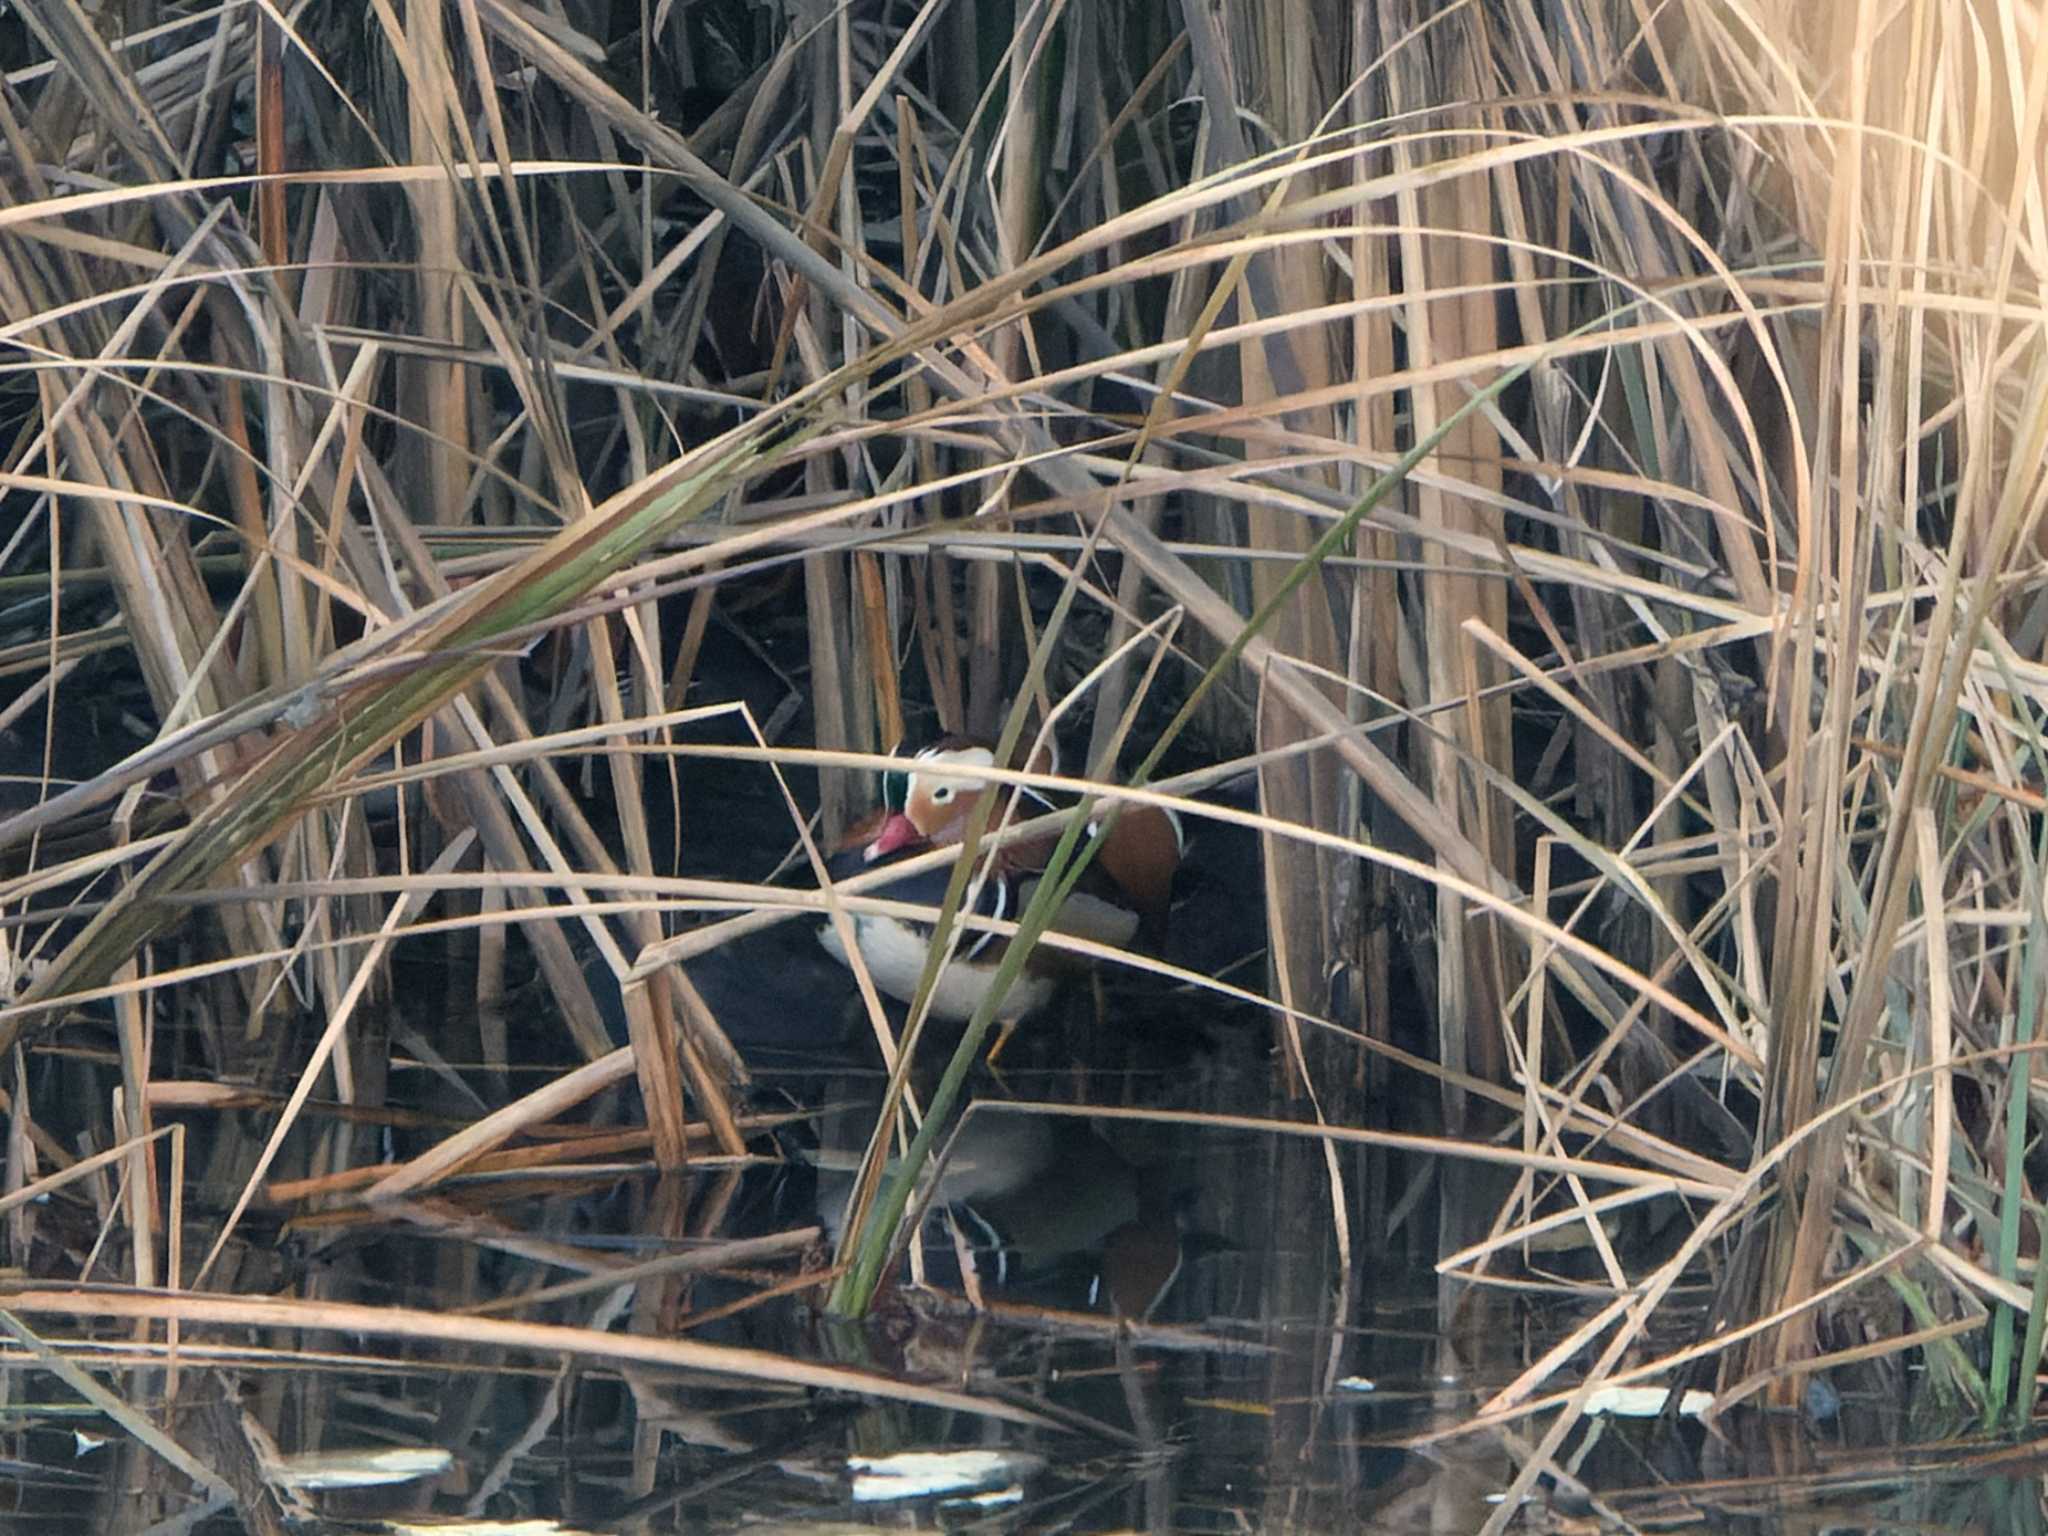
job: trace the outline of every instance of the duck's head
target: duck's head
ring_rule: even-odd
[[[942,846],[964,840],[967,825],[980,799],[991,787],[987,781],[972,776],[972,770],[994,768],[996,759],[992,748],[976,743],[948,739],[919,751],[906,768],[885,773],[883,788],[885,817],[878,831],[864,848],[864,858],[871,863],[903,849],[923,845]]]

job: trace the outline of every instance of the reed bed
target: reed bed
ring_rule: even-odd
[[[1871,1349],[1989,1425],[2027,1422],[2044,1343],[2035,1071],[2044,951],[2042,512],[2048,501],[2042,16],[2029,2],[1560,4],[925,4],[100,8],[26,5],[0,100],[7,718],[132,734],[67,786],[53,728],[1,837],[9,1243],[28,1258],[34,1196],[115,1170],[126,1294],[88,1303],[47,1272],[7,1306],[38,1315],[282,1326],[293,1301],[237,1297],[238,1223],[289,1165],[292,1200],[392,1207],[516,1153],[572,1161],[593,1101],[662,1169],[720,1167],[769,1153],[743,1059],[679,964],[776,921],[841,922],[870,898],[822,865],[900,746],[943,731],[1085,742],[1066,772],[1010,775],[1108,806],[1158,802],[1259,836],[1270,947],[1261,978],[1173,977],[1263,1006],[1290,1115],[1230,1122],[1312,1142],[1321,1216],[1351,1275],[1388,1214],[1384,1159],[1496,1161],[1515,1174],[1489,1225],[1442,1234],[1445,1275],[1497,1285],[1545,1228],[1576,1226],[1599,1257],[1574,1327],[1463,1432],[1559,1406],[1520,1465],[1526,1487],[1596,1389],[1623,1379],[1712,1379],[1723,1414]],[[398,1040],[376,1023],[394,949],[448,942],[493,1107],[395,1164],[314,1098],[378,1117]],[[860,979],[893,1086],[821,1297],[862,1312],[911,1222],[913,1168],[939,1137],[991,1019],[977,1018],[927,1101],[910,1090],[934,1050]],[[650,812],[699,756],[761,765],[786,801],[794,879],[685,876]],[[767,594],[802,612],[808,666],[771,717],[701,688],[704,638]],[[200,1251],[184,1237],[181,1118],[255,1093],[266,1121]],[[517,930],[560,1021],[552,1074],[514,1092],[503,1025],[509,931]],[[33,1064],[84,1010],[111,1023],[89,1110],[39,1099]],[[1660,1302],[1711,1265],[1719,1331],[1680,1355],[1639,1353]],[[1617,1247],[1602,1219],[1658,1196],[1683,1204],[1683,1239],[1654,1261]],[[1388,1128],[1381,1091],[1395,1073],[1435,1084],[1434,1129]],[[799,1362],[695,1358],[699,1368],[807,1382]],[[977,825],[938,921],[951,931],[978,845],[1017,829]],[[587,950],[624,999],[625,1044],[602,1021]],[[420,1334],[426,1321],[308,1315],[304,1326]],[[171,1018],[203,1021],[204,1050],[161,1043]],[[1043,934],[1058,878],[1015,931]],[[1091,852],[1068,816],[1061,867]],[[1213,791],[1249,773],[1255,808]]]

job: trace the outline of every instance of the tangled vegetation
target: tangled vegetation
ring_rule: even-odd
[[[2034,1058],[2048,945],[2042,790],[2048,414],[2043,18],[2034,2],[1572,4],[921,0],[105,6],[45,0],[7,43],[0,271],[5,712],[25,789],[0,825],[10,1261],[28,1272],[10,1310],[50,1318],[285,1327],[292,1305],[248,1279],[248,1208],[385,1209],[481,1168],[585,1155],[557,1122],[617,1085],[615,1138],[670,1170],[762,1150],[744,1062],[680,964],[791,917],[845,923],[862,882],[820,888],[827,853],[904,739],[955,731],[1019,746],[1051,721],[1086,757],[1040,783],[1248,827],[1260,837],[1269,948],[1260,994],[1294,1131],[1325,1149],[1318,1200],[1348,1275],[1369,1202],[1351,1148],[1418,1150],[1382,1118],[1389,1073],[1435,1081],[1434,1153],[1510,1167],[1505,1198],[1443,1263],[1484,1284],[1543,1230],[1575,1225],[1599,1257],[1577,1325],[1475,1422],[1532,1414],[1576,1367],[1520,1474],[1534,1480],[1596,1384],[1711,1371],[1721,1412],[1875,1353],[1988,1423],[2025,1422],[2044,1345]],[[373,1021],[395,950],[459,932],[478,1081],[503,1085],[507,929],[542,978],[557,1069],[393,1163],[344,1120],[309,1129],[309,1098],[379,1109],[400,1041]],[[686,874],[647,811],[695,757],[770,765],[808,881]],[[895,1087],[820,1300],[863,1311],[910,1216],[910,1172],[885,1173],[917,1065],[956,1052],[908,1165],[919,1162],[984,1039],[901,1034],[865,989]],[[694,692],[707,628],[762,600],[800,610],[809,649],[793,717]],[[33,1198],[112,1168],[129,1293],[88,1291],[34,1234]],[[208,1159],[218,1197],[197,1262],[180,1206],[189,1118],[261,1103],[261,1133]],[[1721,1328],[1681,1357],[1640,1358],[1659,1302],[1711,1258]],[[1607,1239],[1604,1218],[1676,1198],[1683,1239],[1641,1259]],[[433,1339],[430,1317],[305,1299],[304,1325]],[[780,1379],[989,1406],[969,1395],[789,1360]],[[703,1370],[761,1370],[706,1345],[640,1340]],[[101,1049],[59,1073],[38,1065],[82,1028]],[[396,794],[401,835],[371,834],[374,800]],[[1211,793],[1251,772],[1256,810]]]

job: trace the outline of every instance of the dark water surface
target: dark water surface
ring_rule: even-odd
[[[1350,1267],[1339,1264],[1325,1159],[1314,1145],[1173,1122],[1075,1119],[994,1107],[1011,1098],[1272,1108],[1265,1051],[1226,1033],[1166,1072],[1077,1077],[1074,1068],[1019,1069],[969,1117],[926,1234],[922,1287],[905,1275],[865,1324],[824,1319],[814,1291],[775,1293],[829,1256],[829,1236],[787,1253],[560,1296],[488,1315],[743,1347],[958,1390],[1038,1418],[1035,1424],[712,1374],[464,1343],[225,1329],[192,1330],[170,1427],[205,1462],[223,1467],[221,1412],[247,1412],[286,1454],[400,1446],[447,1450],[447,1470],[398,1487],[306,1493],[326,1529],[374,1529],[408,1518],[546,1520],[589,1531],[945,1529],[1114,1531],[1478,1531],[1547,1420],[1453,1433],[1587,1310],[1548,1293],[1469,1290],[1456,1299],[1405,1252],[1443,1214],[1437,1193],[1423,1190],[1391,1237],[1354,1233]],[[631,1264],[838,1221],[845,1147],[863,1133],[880,1075],[843,1052],[790,1057],[762,1074],[755,1101],[828,1103],[767,1141],[773,1160],[665,1179],[637,1167],[558,1177],[461,1181],[396,1212],[338,1211],[272,1232],[276,1292],[449,1315]],[[2039,1469],[2025,1452],[1950,1444],[1907,1455],[1899,1400],[1848,1382],[1829,1420],[1738,1412],[1711,1434],[1696,1421],[1587,1420],[1557,1458],[1576,1482],[1545,1482],[1515,1529],[2041,1530]],[[7,1357],[8,1530],[67,1532],[262,1528],[206,1506],[184,1478],[18,1352]],[[869,1464],[910,1452],[985,1452],[970,1490],[877,1500]],[[153,1354],[98,1379],[162,1423],[167,1381]],[[1704,1292],[1671,1308],[1658,1346],[1682,1345],[1703,1315]],[[973,1256],[981,1305],[965,1296],[957,1254]]]

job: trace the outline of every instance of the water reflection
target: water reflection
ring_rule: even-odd
[[[796,1158],[666,1180],[641,1171],[457,1182],[431,1202],[280,1233],[297,1293],[477,1315],[467,1329],[512,1315],[654,1341],[698,1339],[924,1383],[1019,1411],[1030,1423],[676,1366],[542,1353],[460,1334],[436,1341],[260,1328],[191,1330],[177,1366],[105,1329],[95,1374],[233,1483],[243,1510],[263,1506],[265,1444],[282,1457],[389,1447],[445,1449],[449,1469],[410,1484],[298,1490],[325,1520],[375,1521],[418,1515],[553,1519],[582,1530],[819,1529],[911,1523],[985,1529],[1478,1531],[1540,1434],[1541,1422],[1442,1439],[1549,1344],[1572,1315],[1551,1303],[1469,1289],[1448,1313],[1435,1275],[1366,1261],[1342,1274],[1330,1238],[1327,1165],[1314,1143],[1223,1139],[1189,1125],[1116,1123],[989,1106],[969,1116],[924,1223],[923,1285],[904,1276],[871,1324],[826,1323],[807,1287],[830,1242],[784,1243],[832,1210],[834,1121],[857,1128],[865,1111],[848,1098]],[[1726,1529],[2040,1528],[2029,1448],[1936,1447],[1905,1483],[1899,1453],[1857,1450],[1899,1437],[1893,1406],[1852,1390],[1833,1426],[1747,1415],[1709,1432],[1695,1422],[1592,1420],[1576,1429],[1525,1528],[1622,1518],[1644,1528],[1714,1521]],[[237,1528],[225,1510],[104,1414],[63,1411],[71,1392],[18,1352],[1,1378],[12,1404],[10,1513],[24,1528],[107,1532]],[[1181,1258],[1172,1284],[1119,1307],[1089,1289],[1127,1229],[1153,1220]],[[987,1452],[988,1476],[970,1486],[878,1500],[862,1459],[948,1451]],[[1244,1093],[1224,1063],[1214,1092]]]

